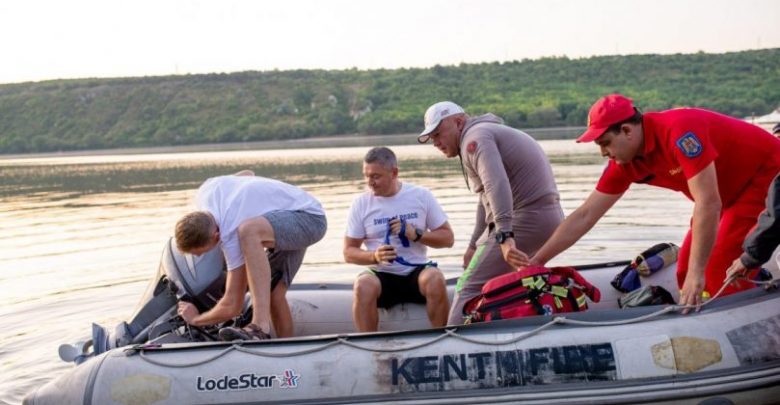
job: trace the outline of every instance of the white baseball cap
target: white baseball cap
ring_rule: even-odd
[[[434,104],[427,109],[424,116],[424,123],[425,127],[422,133],[417,138],[419,143],[427,143],[431,135],[428,135],[437,128],[443,119],[453,115],[460,114],[465,112],[462,107],[450,101],[443,101]]]

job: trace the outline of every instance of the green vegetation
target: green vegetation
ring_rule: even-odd
[[[560,57],[499,63],[466,64],[419,69],[322,71],[307,70],[111,79],[86,79],[0,85],[0,153],[19,153],[102,148],[156,146],[286,139],[338,134],[386,134],[415,132],[421,128],[423,111],[433,102],[448,99],[463,105],[470,114],[492,112],[504,118],[509,125],[526,128],[585,124],[588,107],[596,98],[616,91],[630,96],[646,111],[687,105],[708,108],[738,117],[769,112],[780,104],[780,48],[721,54],[607,56],[578,59]]]

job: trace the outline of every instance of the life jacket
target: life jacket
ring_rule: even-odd
[[[586,280],[572,267],[555,267],[531,266],[519,271],[510,273],[493,278],[483,286],[481,294],[467,301],[463,309],[463,314],[468,323],[517,318],[531,316],[581,311],[587,310],[586,296],[593,302],[600,301],[600,291]]]

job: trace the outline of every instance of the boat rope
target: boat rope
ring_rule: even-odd
[[[439,335],[428,341],[417,344],[407,346],[391,348],[381,348],[362,346],[350,341],[345,337],[339,337],[338,342],[349,347],[365,351],[387,353],[411,350],[421,348],[435,343],[448,337],[451,330],[445,330],[445,333]]]
[[[585,321],[570,319],[563,317],[558,317],[561,319],[560,323],[565,324],[583,326],[615,326],[645,321],[664,314],[677,311],[688,306],[667,306],[667,307],[649,314],[629,319],[614,321]]]
[[[233,347],[226,348],[214,355],[197,361],[185,363],[177,363],[163,362],[152,358],[146,355],[145,351],[154,352],[148,348],[141,347],[125,351],[126,354],[133,354],[136,350],[139,354],[140,358],[147,362],[161,367],[178,368],[184,368],[197,366],[211,362],[223,356],[233,350]]]
[[[484,341],[457,334],[454,329],[447,329],[444,333],[454,338],[471,343],[489,345],[505,345],[515,343],[537,334],[542,331],[562,322],[563,318],[557,317],[552,320],[532,330],[515,337],[501,341]]]
[[[255,350],[242,346],[242,342],[234,343],[232,348],[240,352],[267,357],[276,357],[280,358],[285,357],[289,357],[303,355],[318,352],[340,344],[343,337],[340,337],[333,341],[317,347],[293,352],[267,352]]]
[[[197,361],[185,363],[173,363],[156,360],[147,355],[146,351],[152,353],[161,349],[160,345],[139,345],[126,350],[126,353],[139,353],[141,359],[152,364],[163,367],[180,368],[192,367],[211,362],[234,350],[243,353],[264,357],[279,358],[299,356],[317,352],[341,345],[364,351],[380,353],[387,353],[407,351],[417,349],[434,344],[447,338],[453,338],[470,343],[483,345],[496,346],[508,345],[524,340],[558,324],[581,326],[615,326],[646,321],[661,315],[686,309],[696,309],[697,305],[671,305],[654,312],[633,318],[616,321],[586,321],[570,319],[563,316],[559,316],[534,329],[505,340],[487,340],[468,337],[457,333],[457,328],[445,328],[442,334],[431,339],[417,344],[389,348],[361,345],[349,340],[348,336],[337,336],[335,340],[319,346],[303,350],[287,352],[273,352],[256,350],[245,346],[246,341],[238,341],[214,355]],[[730,282],[738,277],[732,276],[724,284],[716,294],[698,307],[703,307],[711,303],[721,295]],[[767,285],[774,284],[774,281],[762,281],[746,279],[757,285]]]

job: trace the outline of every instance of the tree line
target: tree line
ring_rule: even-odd
[[[163,146],[287,139],[340,134],[399,134],[420,131],[425,108],[438,100],[453,100],[472,114],[492,112],[504,118],[509,125],[521,128],[585,125],[588,108],[599,96],[616,91],[632,97],[645,112],[681,106],[700,106],[738,117],[767,113],[780,105],[780,48],[718,54],[604,56],[576,59],[557,57],[497,63],[465,64],[427,68],[360,70],[295,70],[105,79],[60,80],[0,85],[0,153],[23,153],[127,147]]]

